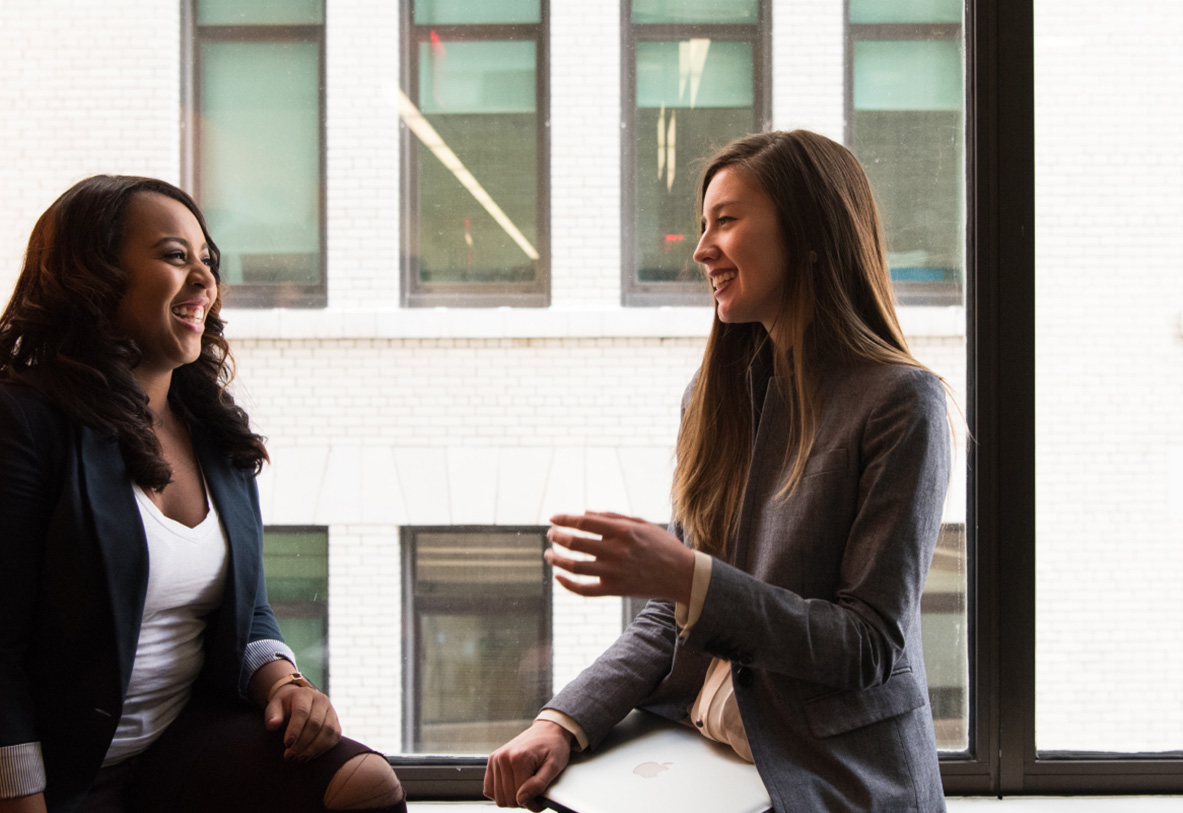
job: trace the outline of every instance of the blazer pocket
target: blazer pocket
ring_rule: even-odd
[[[922,707],[927,700],[925,691],[919,684],[909,666],[893,674],[886,683],[867,689],[844,690],[827,694],[805,702],[805,714],[810,729],[815,737],[824,738],[848,732]]]
[[[804,476],[807,477],[832,471],[846,470],[848,459],[847,449],[843,448],[817,451],[811,454],[806,464]]]

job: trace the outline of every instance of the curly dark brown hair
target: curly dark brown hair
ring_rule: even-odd
[[[129,203],[137,194],[162,194],[185,205],[198,220],[209,247],[211,269],[219,287],[206,319],[200,357],[174,371],[168,396],[171,407],[193,428],[197,428],[238,468],[258,472],[267,456],[262,436],[251,432],[248,416],[226,389],[234,374],[233,359],[223,333],[219,255],[200,209],[187,193],[167,182],[145,177],[96,175],[81,181],[62,194],[38,220],[30,236],[24,264],[11,299],[0,318],[0,379],[24,382],[36,388],[78,422],[117,441],[132,478],[144,488],[163,489],[172,477],[153,428],[147,397],[132,374],[142,355],[135,343],[115,330],[114,315],[126,288],[126,275],[119,265]]]

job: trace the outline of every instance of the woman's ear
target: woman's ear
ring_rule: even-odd
[[[809,250],[807,258],[809,263],[817,262],[817,255],[815,251]]]

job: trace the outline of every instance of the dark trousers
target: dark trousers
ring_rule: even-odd
[[[273,810],[288,813],[323,813],[325,789],[338,769],[352,758],[373,750],[344,737],[334,748],[308,763],[291,763],[283,761],[282,731],[266,731],[260,710],[194,698],[180,716],[146,752],[101,770],[78,813],[262,813]],[[371,809],[388,813],[406,813],[405,801],[396,805]]]

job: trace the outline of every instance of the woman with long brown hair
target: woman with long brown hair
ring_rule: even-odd
[[[727,145],[707,162],[698,187],[701,234],[695,254],[713,288],[716,315],[701,367],[685,393],[673,488],[673,523],[670,531],[632,517],[593,513],[552,517],[551,542],[591,558],[546,552],[561,584],[580,595],[638,596],[653,599],[610,649],[549,702],[532,727],[490,757],[485,793],[503,806],[530,804],[567,763],[571,747],[595,747],[630,709],[640,706],[688,724],[756,764],[777,810],[944,810],[920,636],[920,598],[936,542],[950,469],[950,435],[943,383],[911,356],[896,316],[880,221],[866,175],[847,148],[809,131],[754,134]]]
[[[125,176],[94,176],[75,185],[50,206],[34,227],[17,287],[0,320],[0,604],[0,812],[111,813],[163,811],[356,810],[406,811],[401,787],[384,757],[342,736],[330,699],[299,674],[267,600],[262,568],[262,527],[254,478],[268,455],[228,390],[233,364],[223,333],[218,251],[194,202],[184,191],[159,180]]]

